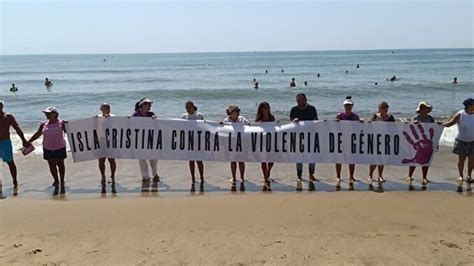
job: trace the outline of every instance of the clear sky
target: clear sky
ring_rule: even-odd
[[[161,1],[30,1],[16,1],[0,0],[1,18],[1,54],[51,54],[74,53],[156,53],[179,52],[260,51],[338,50],[357,49],[449,48],[473,47],[473,0],[408,1],[404,0],[360,1],[261,1],[222,1],[218,2],[190,1],[171,2]]]

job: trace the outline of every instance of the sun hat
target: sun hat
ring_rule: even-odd
[[[428,108],[430,110],[427,112],[431,112],[432,110],[432,106],[426,102],[425,101],[421,101],[421,103],[420,101],[416,110],[417,114],[419,112],[422,106],[424,106]]]
[[[232,104],[228,106],[227,111],[229,114],[233,112],[234,111],[235,111],[239,112],[240,110],[239,106],[235,104]]]
[[[144,103],[148,103],[152,104],[153,102],[151,99],[147,98],[144,99],[139,102],[139,106],[143,105]]]
[[[353,105],[354,103],[352,99],[348,99],[346,98],[343,103],[343,105]]]
[[[52,113],[58,113],[56,107],[52,106],[51,106],[49,107],[48,107],[44,110],[42,112],[47,114]]]

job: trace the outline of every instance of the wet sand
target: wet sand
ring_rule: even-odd
[[[16,155],[15,159],[18,167],[20,187],[18,196],[24,198],[49,198],[53,192],[51,185],[52,181],[47,164],[39,155],[26,156]],[[101,193],[100,176],[96,160],[74,164],[69,157],[66,161],[66,195],[67,199],[84,198],[89,199],[103,197]],[[158,161],[158,173],[162,180],[156,184],[152,184],[143,191],[151,191],[156,196],[189,196],[191,187],[190,177],[187,161]],[[458,160],[449,147],[442,146],[440,150],[436,155],[429,172],[429,177],[433,182],[425,188],[429,191],[457,191],[456,179],[458,175],[456,165]],[[137,160],[118,160],[117,173],[116,197],[137,197],[141,196],[142,187]],[[231,192],[231,182],[227,181],[231,178],[229,163],[213,162],[205,162],[205,175],[206,181],[202,186],[205,194],[226,194]],[[417,190],[425,189],[421,186],[421,167],[417,168],[414,176],[415,180],[412,187],[408,186],[406,179],[408,167],[387,166],[383,175],[387,181],[380,189],[374,181],[374,190],[381,192]],[[294,192],[296,188],[296,174],[295,165],[291,163],[284,164],[278,163],[273,168],[272,177],[276,182],[272,184],[273,193]],[[315,191],[337,192],[334,165],[326,164],[317,165],[316,175],[322,182],[313,182]],[[259,163],[246,163],[246,176],[245,191],[249,193],[262,191],[263,180]],[[368,174],[368,165],[357,165],[355,177],[361,181],[354,184],[353,191],[369,191],[369,187],[366,181]],[[3,163],[3,197],[11,197],[13,193],[9,176],[7,166]],[[344,181],[341,185],[341,191],[352,189],[349,185],[347,175],[348,167],[344,164],[342,176]],[[313,188],[311,183],[303,182],[303,190],[308,192],[308,188]],[[307,179],[307,166],[305,163],[303,177]],[[111,196],[110,184],[107,188],[107,196]],[[200,184],[196,183],[195,190],[199,192]],[[240,181],[236,190],[240,189]],[[376,171],[374,177],[378,177]]]
[[[12,196],[11,179],[4,180],[3,195],[6,199],[0,201],[0,264],[140,264],[157,264],[176,265],[180,264],[223,265],[267,264],[272,265],[359,264],[384,264],[395,265],[418,264],[474,264],[474,203],[470,186],[464,185],[463,193],[456,193],[456,157],[450,153],[449,148],[441,148],[430,170],[430,178],[434,181],[423,190],[420,184],[420,168],[416,171],[414,188],[411,192],[405,180],[407,168],[387,167],[385,177],[389,181],[379,188],[376,184],[371,192],[365,182],[368,166],[357,166],[357,176],[360,180],[351,192],[347,182],[343,182],[341,190],[336,190],[333,165],[318,165],[317,176],[324,182],[314,183],[316,191],[308,191],[310,182],[303,182],[304,192],[295,192],[294,164],[275,164],[273,177],[277,182],[272,185],[273,193],[262,193],[259,164],[247,163],[246,192],[231,192],[230,172],[228,163],[206,163],[206,181],[204,191],[191,193],[187,162],[159,161],[159,172],[162,181],[143,190],[138,177],[138,162],[119,160],[116,194],[112,194],[108,185],[106,194],[101,194],[96,162],[74,164],[68,158],[67,169],[67,190],[65,195],[52,196],[51,179],[45,162],[36,157],[17,157],[21,187],[18,196]]]

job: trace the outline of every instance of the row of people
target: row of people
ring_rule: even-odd
[[[40,123],[38,130],[27,140],[13,115],[3,111],[4,103],[0,101],[0,157],[8,164],[13,181],[14,189],[18,188],[17,172],[13,157],[12,145],[10,138],[10,126],[14,128],[21,139],[24,147],[30,147],[32,142],[43,136],[43,158],[47,161],[53,180],[53,186],[58,187],[64,192],[65,176],[65,166],[64,161],[67,157],[66,144],[64,137],[66,121],[59,119],[59,113],[55,107],[49,107],[42,111],[47,119]],[[468,158],[468,166],[467,181],[470,182],[474,165],[474,99],[468,98],[463,103],[464,109],[458,112],[448,121],[442,124],[447,127],[457,124],[459,131],[454,144],[453,153],[458,155],[459,182],[464,181],[464,164]],[[308,103],[305,94],[301,93],[296,96],[297,105],[290,110],[290,120],[294,122],[319,119],[316,108]],[[143,183],[160,180],[157,170],[157,160],[138,160]],[[343,100],[344,111],[336,114],[336,120],[364,121],[353,111],[354,101],[349,95]],[[426,102],[420,102],[416,110],[416,116],[411,120],[416,123],[435,123],[435,119],[429,114],[432,110],[432,106]],[[157,116],[151,109],[153,102],[146,97],[136,103],[133,117],[156,118]],[[249,120],[241,115],[240,108],[236,105],[229,105],[226,110],[227,116],[221,123],[241,123],[250,124]],[[394,122],[395,118],[389,111],[389,104],[385,101],[378,104],[378,111],[371,117],[370,121]],[[279,121],[271,112],[270,104],[262,101],[257,108],[256,122],[266,122]],[[99,163],[102,184],[106,184],[105,163],[108,159],[111,171],[110,182],[115,184],[116,161],[112,158],[100,158]],[[181,118],[189,120],[204,120],[204,116],[199,112],[192,101],[187,101],[185,105],[186,112],[182,114]],[[263,190],[271,190],[271,171],[274,164],[270,162],[261,162],[264,185]],[[237,166],[238,166],[242,183],[245,183],[245,162],[231,162],[230,166],[233,184],[236,184]],[[375,170],[378,170],[377,182],[381,183],[385,182],[383,175],[384,165],[369,165],[367,183],[372,184]],[[195,182],[195,169],[197,165],[201,182],[204,181],[204,165],[202,161],[189,161],[189,166],[192,184]],[[110,104],[105,103],[100,106],[101,113],[97,116],[109,117],[113,116]],[[315,163],[308,163],[309,180],[319,182],[315,175]],[[429,166],[422,166],[422,184],[430,183],[428,177]],[[296,167],[297,181],[302,182],[303,164],[297,162]],[[354,178],[355,164],[349,164],[349,180],[351,184],[358,181]],[[342,164],[336,164],[336,181],[341,183],[341,176]],[[409,166],[407,181],[412,182],[415,166]]]

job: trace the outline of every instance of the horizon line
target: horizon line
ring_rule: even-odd
[[[21,54],[0,54],[0,56],[28,56],[59,55],[135,55],[158,54],[209,54],[232,53],[273,53],[296,52],[333,52],[356,51],[386,51],[421,50],[452,50],[456,49],[459,50],[474,49],[474,47],[459,47],[455,48],[451,47],[433,47],[431,48],[385,48],[363,49],[338,49],[332,50],[328,49],[314,50],[274,50],[266,51],[262,50],[248,51],[207,51],[185,52],[144,52],[114,53],[55,53]]]

